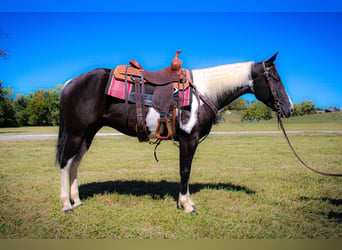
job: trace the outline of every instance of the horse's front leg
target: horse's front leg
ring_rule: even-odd
[[[180,178],[181,176],[180,190],[178,203],[178,207],[182,209],[187,213],[196,214],[196,208],[190,197],[189,184],[189,179],[191,170],[191,166],[194,154],[198,145],[198,136],[190,136],[185,138],[181,138],[180,143]]]

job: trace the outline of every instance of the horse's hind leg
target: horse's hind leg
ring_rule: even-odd
[[[66,165],[62,168],[60,170],[61,183],[61,187],[60,198],[63,205],[63,206],[62,210],[65,212],[70,212],[72,211],[72,207],[70,201],[70,194],[69,190],[70,184],[70,170],[72,166],[72,163],[75,157],[75,156],[68,160]]]
[[[77,176],[77,170],[79,163],[80,162],[76,160],[76,156],[72,157],[68,161],[67,165],[62,169],[61,170],[61,193],[60,197],[63,205],[63,211],[66,212],[71,212],[73,208],[77,207],[82,205],[82,202],[80,201],[78,189]],[[74,201],[72,206],[70,200]],[[70,193],[69,190],[69,186],[70,188]]]
[[[77,170],[81,159],[77,158],[80,156],[76,156],[73,160],[70,170],[70,198],[73,202],[72,208],[76,208],[80,206],[83,205],[79,197],[79,193],[77,177]]]
[[[72,206],[70,201],[70,197],[74,203],[74,207],[80,206],[82,204],[79,198],[77,182],[77,169],[79,165],[82,156],[86,150],[83,149],[86,147],[82,136],[69,136],[65,148],[65,153],[63,161],[67,163],[63,166],[62,164],[60,169],[61,183],[61,189],[60,198],[63,205],[63,211],[68,212],[72,211]]]
[[[72,211],[72,209],[83,205],[80,199],[79,194],[77,172],[78,168],[82,158],[89,148],[95,135],[100,128],[100,126],[93,128],[89,129],[85,137],[74,137],[68,138],[67,146],[71,145],[73,149],[78,149],[74,155],[74,156],[70,158],[64,168],[61,168],[61,199],[63,206],[63,211],[68,212]],[[72,206],[70,200],[74,201]],[[70,191],[68,190],[70,186]],[[68,147],[65,148],[68,150]]]

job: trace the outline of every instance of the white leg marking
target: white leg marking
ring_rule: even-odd
[[[60,198],[63,205],[63,209],[62,209],[64,212],[72,210],[72,207],[70,201],[70,194],[69,190],[70,186],[69,179],[70,181],[70,169],[72,165],[72,160],[73,162],[74,157],[70,159],[69,159],[66,165],[63,169],[60,170],[61,182],[61,189]]]
[[[196,210],[195,205],[192,201],[190,197],[189,188],[188,186],[188,190],[186,194],[184,195],[183,196],[180,192],[179,195],[178,206],[179,208],[183,208],[186,213],[196,213]]]
[[[72,165],[70,171],[70,185],[71,183],[70,192],[71,200],[73,200],[74,204],[73,203],[73,208],[79,207],[79,206],[83,205],[79,197],[78,183],[77,178],[77,172],[78,166]]]

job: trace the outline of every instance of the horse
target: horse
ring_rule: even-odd
[[[208,135],[217,117],[214,107],[219,110],[244,94],[254,94],[256,98],[272,109],[281,117],[290,117],[293,111],[293,104],[274,65],[278,52],[269,59],[261,62],[247,61],[201,69],[192,70],[193,85],[197,88],[198,93],[204,98],[200,99],[195,96],[188,113],[188,119],[183,120],[177,117],[177,123],[173,139],[179,143],[179,160],[180,182],[179,197],[177,203],[177,207],[190,214],[196,213],[196,207],[190,197],[189,180],[193,158],[200,140]],[[77,170],[84,155],[90,147],[96,133],[104,126],[109,126],[128,136],[137,136],[135,105],[104,94],[111,70],[104,68],[97,68],[82,74],[68,81],[63,87],[60,104],[60,125],[57,146],[56,161],[60,167],[61,186],[60,199],[63,205],[62,211],[69,212],[83,204],[79,197]],[[150,139],[154,136],[159,115],[158,111],[151,107],[146,107],[146,124]],[[210,105],[204,100],[210,100]],[[186,111],[180,110],[180,115]]]

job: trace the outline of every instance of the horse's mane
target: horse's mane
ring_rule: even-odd
[[[228,91],[232,91],[238,87],[244,85],[248,84],[251,78],[251,74],[252,66],[254,62],[250,61],[251,62],[238,63],[223,65],[209,68],[193,70],[192,71],[194,83],[202,94],[205,95],[213,101],[215,101],[221,93]]]

